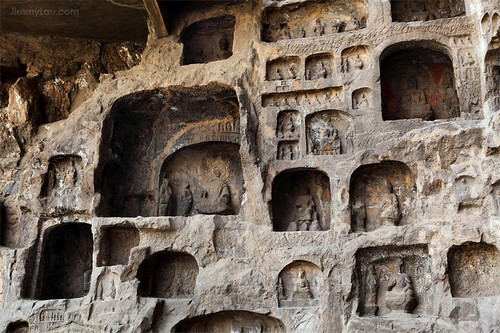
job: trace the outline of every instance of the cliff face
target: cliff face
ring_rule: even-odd
[[[278,1],[194,3],[190,6],[164,6],[156,14],[148,9],[150,20],[148,42],[107,42],[56,37],[38,37],[13,32],[1,34],[0,149],[0,332],[496,332],[500,329],[500,7],[495,0],[305,1]]]

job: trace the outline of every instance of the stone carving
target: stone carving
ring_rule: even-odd
[[[363,231],[372,231],[384,225],[394,226],[410,224],[409,218],[413,215],[415,201],[414,197],[415,183],[415,178],[407,166],[402,163],[393,161],[380,164],[373,164],[359,167],[352,175],[350,189],[351,201],[351,216],[352,230],[356,232]]]
[[[283,111],[278,114],[277,131],[277,135],[278,139],[283,139],[287,140],[294,139],[300,139],[300,115],[298,111]]]
[[[128,227],[118,226],[116,227],[106,227],[102,229],[102,234],[100,245],[100,249],[98,257],[98,266],[128,265],[129,256],[133,248],[139,246],[140,237],[138,229],[134,227]]]
[[[277,159],[280,160],[294,160],[299,158],[299,146],[298,141],[280,141],[278,145],[278,152]]]
[[[275,231],[317,231],[329,229],[330,202],[329,203],[330,196],[329,181],[327,176],[319,171],[311,170],[297,171],[285,172],[277,176],[274,183],[272,195],[273,225]]]
[[[234,34],[235,17],[230,15],[222,16],[201,21],[194,23],[183,30],[180,37],[184,47],[181,64],[184,65],[200,63],[207,63],[212,61],[221,60],[229,58],[232,54]]]
[[[500,252],[495,246],[484,243],[468,243],[450,248],[447,255],[448,261],[448,274],[452,297],[478,297],[495,296],[499,295],[500,285],[500,274],[498,269],[500,262]]]
[[[79,332],[83,333],[104,332],[104,326],[98,324],[90,323],[84,318],[88,318],[88,314],[83,311],[68,311],[64,308],[56,307],[43,307],[42,309],[34,313],[29,319],[30,328],[35,332],[55,332],[53,333],[62,332]]]
[[[461,175],[455,179],[455,193],[456,203],[459,210],[471,206],[480,206],[482,199],[481,197],[482,187],[473,176]]]
[[[465,8],[463,0],[452,1],[448,0],[391,0],[391,4],[392,20],[400,22],[423,21],[461,16],[465,16]]]
[[[363,70],[369,68],[368,60],[369,48],[370,47],[362,45],[363,46],[356,46],[348,48],[342,51],[341,57],[342,59],[342,67],[341,69],[343,73],[350,73]]]
[[[311,80],[326,79],[332,77],[333,73],[333,56],[330,54],[318,54],[310,56],[306,59],[306,79]]]
[[[117,295],[117,290],[119,283],[119,278],[117,274],[106,269],[105,268],[97,280],[97,284],[96,295],[95,299],[100,300],[106,301],[115,299]]]
[[[365,294],[363,314],[369,316],[376,316],[378,311],[378,304],[377,306],[378,298],[378,291],[379,283],[374,266],[368,266],[366,273],[365,283],[364,288],[364,296]]]
[[[387,286],[387,291],[385,297],[386,306],[393,312],[398,313],[411,313],[417,304],[418,301],[415,296],[412,282],[410,276],[403,271],[404,263],[403,259],[397,259],[397,271],[390,276]]]
[[[338,2],[322,2],[320,11],[315,3],[310,3],[286,5],[281,7],[269,7],[265,9],[262,27],[262,40],[269,42],[299,38],[316,37],[361,29],[366,27],[367,11],[366,4],[362,1],[346,2],[348,1],[342,1]]]
[[[342,91],[342,87],[336,88],[327,88],[318,90],[302,91],[291,93],[282,93],[264,94],[262,98],[262,103],[263,107],[282,107],[284,108],[300,106],[323,105],[341,104],[343,100]]]
[[[266,79],[270,81],[285,80],[298,79],[298,68],[300,68],[300,57],[285,57],[276,59],[267,63],[267,68]]]
[[[498,181],[492,185],[491,194],[492,206],[492,210],[494,215],[500,216],[500,181]]]
[[[363,109],[369,107],[370,107],[372,95],[372,92],[370,88],[361,88],[354,91],[353,90],[352,97],[352,108],[355,109]]]
[[[172,190],[169,184],[169,180],[165,177],[161,182],[159,190],[158,199],[159,204],[158,207],[158,216],[166,216],[169,214],[170,208],[170,199],[172,194]]]
[[[319,303],[319,296],[321,292],[321,285],[320,276],[321,272],[317,266],[311,263],[303,261],[296,261],[287,266],[280,272],[278,280],[278,289],[281,290],[278,294],[279,307],[306,307],[317,306]]]
[[[351,117],[339,111],[329,110],[315,113],[306,117],[307,132],[308,153],[316,155],[336,155],[345,154],[347,151],[347,135],[352,131],[351,126]]]

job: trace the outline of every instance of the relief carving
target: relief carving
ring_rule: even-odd
[[[411,313],[416,306],[418,302],[415,296],[412,282],[410,276],[403,271],[404,263],[403,259],[397,259],[397,271],[390,276],[387,286],[387,291],[385,297],[386,306],[393,312],[398,313]]]
[[[266,80],[271,81],[276,81],[298,79],[298,68],[300,68],[300,57],[285,57],[276,59],[267,63]]]
[[[366,69],[370,67],[368,64],[369,60],[369,46],[356,46],[352,47],[343,50],[341,55],[342,59],[342,67],[341,69],[343,73],[350,73]]]
[[[327,105],[336,104],[341,104],[343,100],[342,91],[342,87],[337,87],[333,88],[329,88],[317,90],[301,91],[290,93],[282,93],[264,94],[262,97],[262,107],[282,107],[286,108],[290,107],[318,105],[329,104]]]
[[[315,155],[338,155],[348,153],[347,140],[351,131],[351,117],[339,111],[329,110],[327,111],[321,111],[308,116],[306,119],[307,131],[308,153]]]
[[[282,141],[278,143],[278,154],[277,159],[280,160],[294,160],[299,158],[299,145],[297,141]]]
[[[370,88],[361,88],[354,91],[353,90],[352,97],[352,108],[355,109],[363,109],[369,107],[370,107],[372,95],[372,92]]]
[[[313,197],[310,195],[302,195],[297,197],[295,205],[297,220],[290,223],[288,227],[287,231],[320,231],[321,227],[319,224],[316,208]]]
[[[319,300],[322,284],[320,278],[321,272],[317,266],[311,263],[303,261],[297,261],[288,265],[280,272],[278,280],[278,302],[280,307],[309,307],[319,305]]]
[[[309,56],[306,60],[306,79],[309,80],[327,79],[333,76],[333,56],[330,54],[320,54],[316,55]]]
[[[300,113],[297,111],[282,111],[278,114],[277,135],[278,139],[286,139],[284,140],[299,139],[300,137]]]

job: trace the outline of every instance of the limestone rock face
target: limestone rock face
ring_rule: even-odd
[[[152,22],[147,44],[113,43],[2,33],[0,43],[0,332],[500,332],[500,6],[497,0],[327,0],[323,1],[261,0],[243,1],[193,2],[193,6],[161,7],[167,35],[159,39]]]

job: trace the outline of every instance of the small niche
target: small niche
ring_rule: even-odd
[[[300,57],[283,57],[268,62],[266,66],[266,80],[270,81],[285,80],[298,79],[298,71],[300,67]]]
[[[449,18],[465,15],[465,6],[463,0],[452,0],[454,1],[446,0],[391,0],[391,5],[392,21],[397,22],[428,21],[436,19]]]
[[[172,328],[172,332],[253,332],[286,333],[285,325],[279,320],[271,316],[245,311],[223,311],[211,314],[198,316],[191,318],[182,320]]]
[[[430,295],[425,294],[430,290],[432,283],[430,276],[430,267],[427,249],[425,246],[413,246],[409,247],[397,247],[366,248],[360,250],[356,253],[357,291],[359,299],[358,312],[361,316],[383,316],[402,313],[425,314]]]
[[[382,53],[380,66],[381,76],[382,102],[383,120],[411,119],[416,118],[431,121],[437,119],[448,119],[460,116],[459,100],[455,86],[455,77],[452,63],[448,55],[427,47],[425,43],[418,47],[413,44],[401,43],[388,48]],[[436,47],[432,43],[428,46]]]
[[[190,298],[193,296],[199,269],[196,260],[191,255],[184,253],[163,251],[154,254],[142,262],[138,268],[137,277],[139,281],[139,295],[143,297],[166,298],[175,298],[179,299]]]
[[[280,141],[278,144],[277,159],[280,160],[295,160],[299,158],[300,157],[300,153],[299,151],[300,149],[298,140],[288,140],[284,141]]]
[[[297,4],[286,5],[279,7],[267,7],[263,15],[261,35],[262,40],[268,42],[275,42],[279,40],[283,40],[312,37],[319,37],[349,31],[359,30],[366,27],[366,21],[368,13],[366,1],[360,0],[350,1],[342,0],[340,1],[314,1]]]
[[[233,52],[233,45],[235,21],[235,17],[230,15],[226,15],[205,20],[194,23],[183,30],[180,37],[181,41],[184,45],[183,54],[181,65],[186,65],[200,63],[206,63],[214,61],[226,59],[232,56]]]
[[[288,110],[279,112],[277,120],[277,124],[276,135],[279,140],[298,140],[300,137],[300,115],[299,111],[295,110]]]
[[[362,109],[370,107],[372,103],[372,90],[369,88],[361,88],[354,91],[353,90],[352,97],[352,107],[354,110],[358,109]]]
[[[485,66],[486,74],[485,72],[486,82],[486,99],[490,99],[494,97],[500,98],[500,48],[497,49],[489,50],[486,55],[485,60]]]
[[[285,171],[277,175],[273,183],[272,196],[272,205],[273,227],[273,231],[317,231],[328,230],[330,227],[330,213],[331,197],[329,176],[319,170],[301,170]]]
[[[24,321],[15,321],[17,322],[12,322],[8,324],[5,332],[8,333],[29,333],[30,331],[29,325],[28,322]]]
[[[403,163],[395,161],[382,162],[384,163],[364,165],[355,170],[351,177],[350,186],[351,227],[354,232],[372,231],[384,226],[398,226],[410,224],[414,213],[416,185],[415,184],[415,177],[407,166]]]
[[[285,267],[280,273],[278,279],[278,299],[279,307],[311,307],[319,305],[319,299],[324,291],[323,292],[323,287],[321,270],[314,264],[304,261],[296,261]]]
[[[482,29],[484,33],[489,32],[491,28],[491,24],[490,17],[489,13],[485,13],[482,18],[481,21],[481,23]]]
[[[343,50],[341,54],[341,63],[342,67],[341,69],[342,73],[351,73],[360,71],[371,67],[369,60],[370,48],[364,44],[359,46],[354,46]]]
[[[160,215],[181,216],[187,216],[200,214],[237,215],[240,210],[243,181],[241,162],[239,154],[239,145],[227,143],[205,143],[184,148],[171,155],[164,163],[159,194]]]
[[[306,69],[306,80],[314,80],[331,78],[333,75],[333,55],[328,53],[323,54],[318,54],[310,56],[306,59],[305,67]]]
[[[127,265],[131,249],[139,245],[140,238],[139,231],[134,227],[104,227],[102,233],[101,242],[98,260],[98,266]]]
[[[452,246],[448,252],[448,273],[452,297],[477,297],[498,296],[500,293],[500,270],[497,268],[500,267],[500,253],[496,247],[492,245],[484,243],[468,243],[458,246]]]
[[[319,155],[337,155],[344,154],[353,149],[352,144],[352,130],[351,126],[352,118],[351,116],[341,111],[331,110],[327,110],[314,113],[306,117],[307,131],[307,148],[308,154]]]
[[[88,294],[90,287],[92,268],[93,238],[90,224],[82,223],[66,223],[68,224],[57,225],[46,230],[43,243],[37,292],[38,298],[43,300],[52,299],[63,299],[83,297]]]

